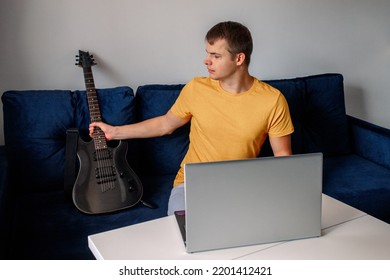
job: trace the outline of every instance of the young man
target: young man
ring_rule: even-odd
[[[249,30],[240,23],[232,22],[221,22],[210,29],[206,36],[206,57],[204,61],[210,77],[197,77],[190,81],[183,89],[175,103],[165,115],[134,124],[114,127],[104,123],[92,123],[89,128],[92,136],[95,127],[100,127],[108,140],[116,139],[141,138],[155,137],[169,134],[179,127],[191,121],[189,150],[183,160],[175,180],[168,206],[168,215],[172,214],[177,210],[184,210],[184,179],[183,166],[187,163],[239,159],[256,157],[259,153],[262,145],[268,135],[273,152],[275,156],[291,155],[291,134],[294,130],[285,98],[278,90],[258,80],[250,75],[248,68],[253,47],[252,38]]]

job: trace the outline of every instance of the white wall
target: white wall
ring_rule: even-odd
[[[2,0],[0,11],[0,93],[12,89],[84,89],[82,71],[73,64],[79,48],[93,53],[98,63],[93,69],[96,87],[108,87],[127,84],[135,89],[141,84],[154,83],[184,83],[194,76],[207,74],[203,65],[204,49],[204,35],[211,26],[222,20],[235,20],[244,23],[252,30],[255,46],[251,68],[252,74],[262,79],[287,78],[329,72],[340,72],[345,78],[347,113],[390,128],[390,90],[390,1],[386,0],[215,0],[105,0]],[[3,127],[2,113],[0,119],[0,132]],[[4,143],[3,133],[0,134],[0,144]]]

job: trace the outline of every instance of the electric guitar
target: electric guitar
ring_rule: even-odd
[[[77,154],[80,165],[79,171],[73,188],[72,195],[73,202],[80,211],[89,214],[99,214],[117,211],[134,206],[141,200],[143,193],[143,187],[141,182],[136,174],[129,165],[126,159],[127,149],[127,142],[121,140],[115,148],[109,147],[102,129],[95,127],[92,141],[86,142],[79,138],[78,143]],[[86,91],[91,122],[100,121],[102,120],[91,67],[96,64],[92,56],[88,52],[80,51],[75,64],[83,68]]]

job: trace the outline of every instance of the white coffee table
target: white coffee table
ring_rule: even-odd
[[[88,236],[89,247],[97,259],[114,260],[149,260],[153,259],[160,260],[192,260],[253,259],[386,259],[390,260],[390,225],[330,197],[323,194],[322,219],[322,237],[249,246],[188,254],[185,250],[184,245],[175,217],[171,216]]]

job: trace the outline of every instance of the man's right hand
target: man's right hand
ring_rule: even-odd
[[[105,136],[108,141],[110,140],[114,140],[115,138],[115,127],[102,122],[94,122],[89,125],[89,134],[92,139],[94,132],[96,128],[97,127],[101,129],[105,135]]]

